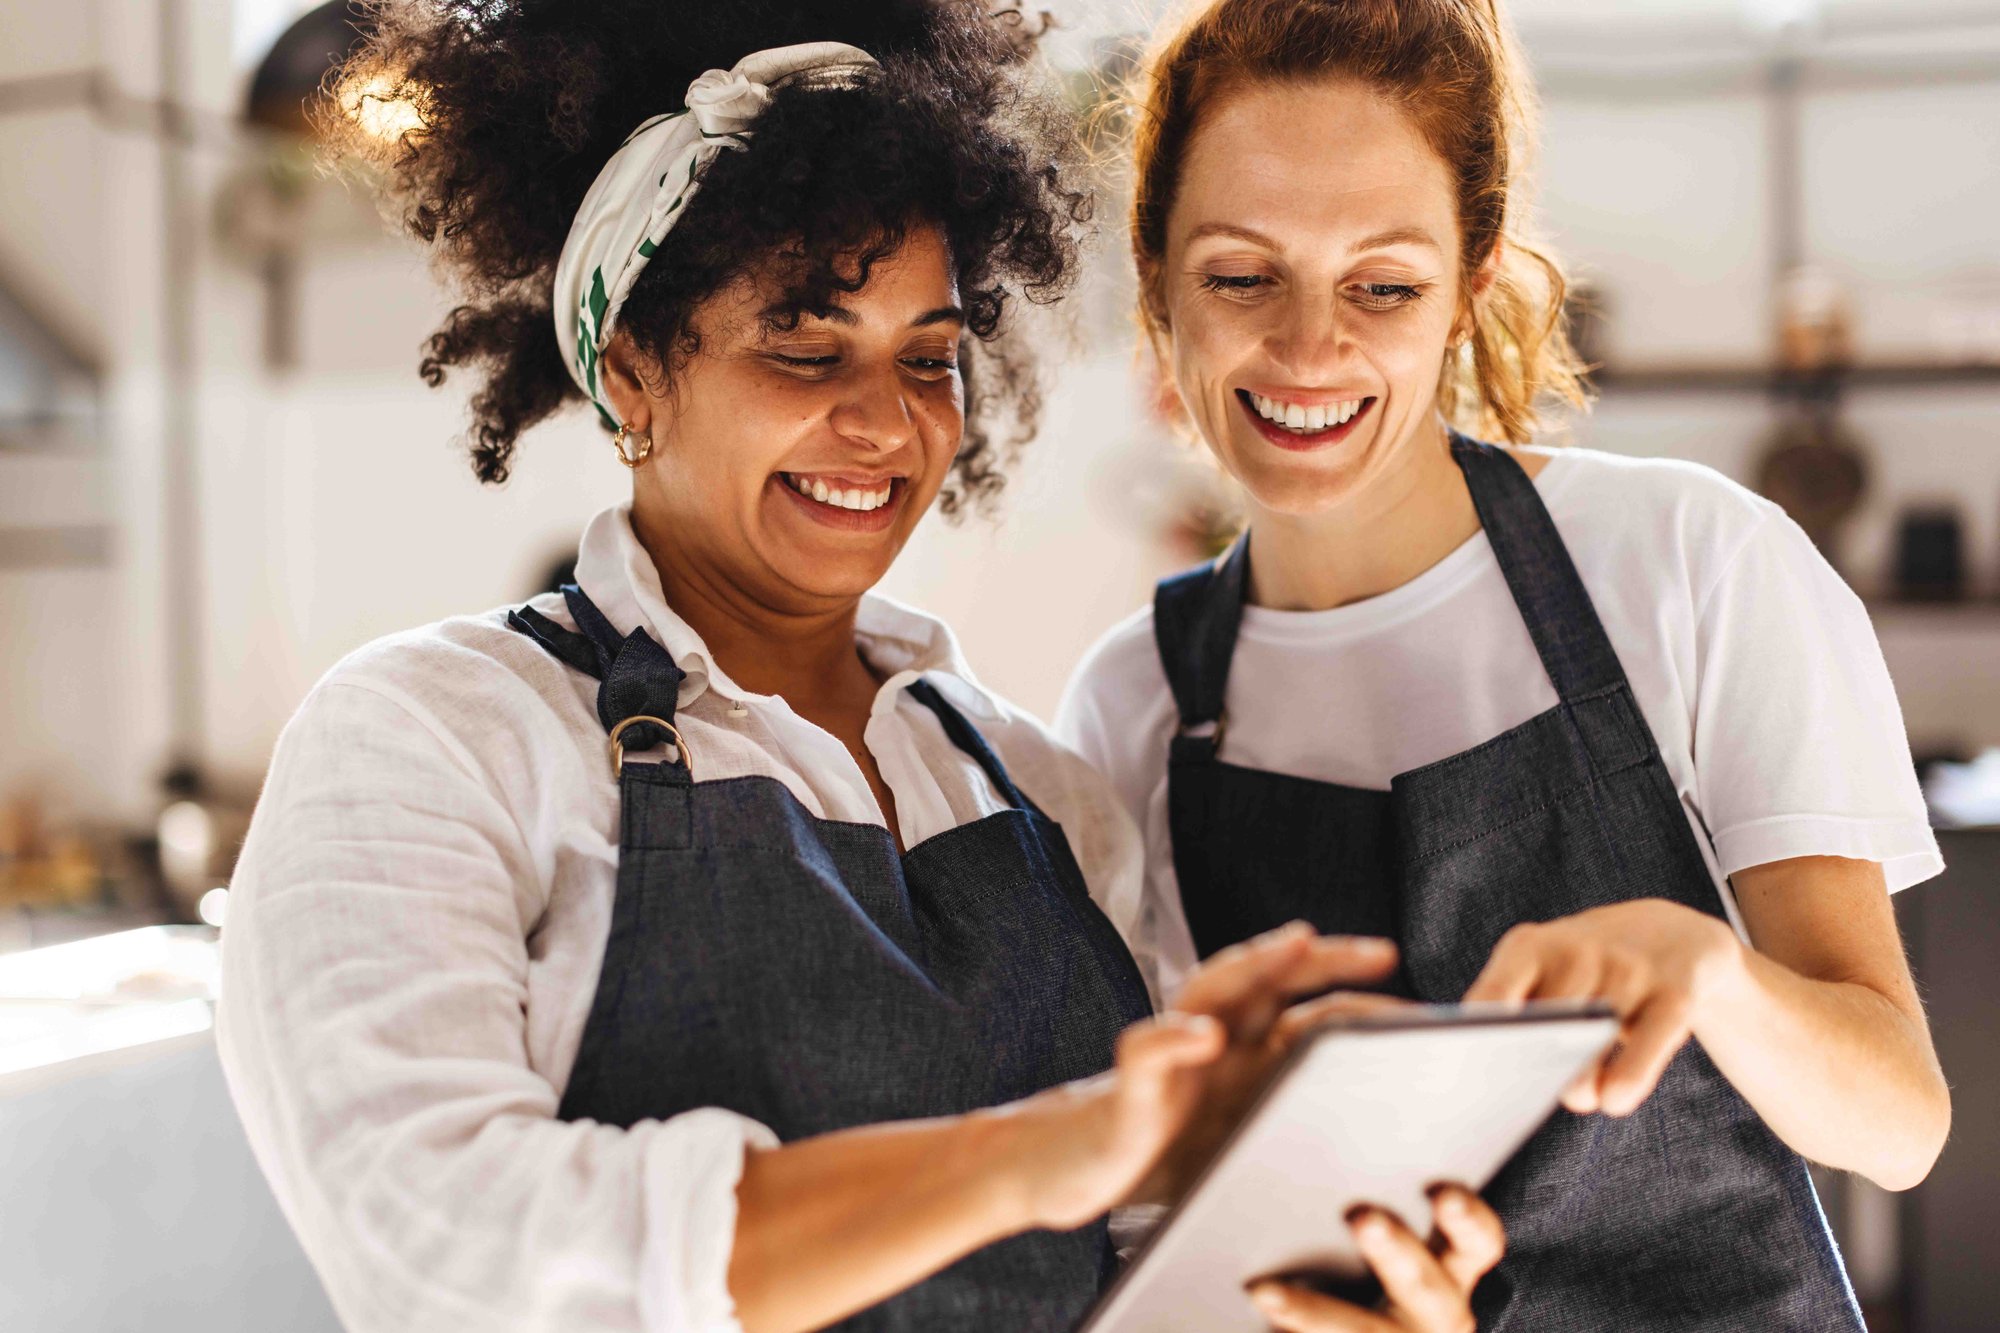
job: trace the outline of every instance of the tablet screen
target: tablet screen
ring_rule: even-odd
[[[1368,1273],[1342,1218],[1363,1202],[1393,1211],[1421,1236],[1432,1226],[1427,1189],[1445,1181],[1480,1189],[1558,1107],[1561,1091],[1616,1038],[1617,1020],[1604,1005],[1549,1002],[1515,1006],[1419,1006],[1330,1020],[1304,1037],[1216,1157],[1092,1312],[1079,1333],[1264,1332],[1269,1327],[1243,1293],[1246,1282],[1268,1275],[1302,1275],[1343,1295]]]

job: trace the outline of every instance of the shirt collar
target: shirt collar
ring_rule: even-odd
[[[685,674],[677,705],[683,709],[709,689],[732,701],[750,702],[765,698],[736,685],[713,660],[699,634],[667,604],[653,560],[631,529],[629,501],[602,510],[589,522],[580,544],[575,579],[621,635],[643,626],[665,648]],[[975,677],[953,633],[940,619],[872,592],[862,597],[856,615],[856,637],[869,664],[886,677],[928,677],[958,706],[983,721],[1003,719],[1006,709]]]

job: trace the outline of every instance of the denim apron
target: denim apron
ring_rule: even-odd
[[[786,1141],[871,1123],[955,1114],[1007,1102],[1110,1067],[1116,1033],[1151,1012],[1145,987],[1119,934],[1090,898],[1062,831],[1014,785],[995,753],[959,711],[921,679],[907,688],[938,717],[952,741],[978,762],[1009,809],[934,836],[901,854],[886,827],[814,818],[779,780],[761,775],[694,782],[691,754],[672,727],[682,672],[642,627],[622,639],[578,587],[562,590],[579,634],[524,606],[508,622],[567,664],[600,680],[596,711],[608,730],[622,805],[616,896],[600,980],[558,1116],[622,1126],[714,1105],[757,1119]],[[1068,1330],[1094,1299],[1113,1260],[1103,1222],[1068,1232],[1031,1231],[983,1248],[909,1289],[832,1327],[881,1333],[959,1329],[1005,1333]],[[673,741],[672,761],[623,764],[623,752]]]
[[[1248,537],[1216,564],[1163,581],[1156,594],[1156,638],[1181,721],[1169,755],[1169,816],[1175,867],[1192,939],[1203,956],[1298,916],[1325,932],[1382,934],[1398,941],[1404,962],[1392,989],[1425,1002],[1456,1001],[1472,983],[1507,928],[1636,898],[1663,898],[1717,917],[1725,912],[1672,781],[1604,629],[1531,479],[1506,452],[1453,435],[1452,449],[1509,588],[1560,702],[1550,710],[1467,751],[1397,776],[1386,793],[1250,769],[1223,762],[1225,687],[1248,581]],[[1481,1329],[1514,1333],[1861,1331],[1862,1321],[1802,1159],[1783,1145],[1692,1041],[1672,1061],[1653,1096],[1628,1119],[1557,1113],[1487,1190],[1508,1229],[1508,1255],[1474,1294]],[[1241,702],[1283,709],[1283,698]]]

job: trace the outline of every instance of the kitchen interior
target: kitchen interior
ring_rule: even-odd
[[[301,105],[355,34],[344,0],[79,0],[0,16],[0,900],[0,1329],[313,1330],[338,1326],[247,1152],[213,1057],[216,950],[231,866],[275,738],[302,695],[341,655],[381,634],[540,592],[572,555],[582,523],[626,484],[581,410],[533,431],[507,487],[479,488],[458,452],[464,399],[418,380],[419,345],[448,308],[411,245],[385,227],[359,181],[320,171]],[[1949,868],[1896,902],[1955,1100],[1955,1132],[1930,1180],[1901,1196],[1828,1172],[1820,1189],[1874,1333],[1968,1333],[2000,1327],[2000,854],[2000,3],[1949,0],[1513,0],[1544,103],[1535,212],[1578,280],[1572,313],[1599,398],[1563,428],[1567,443],[1706,463],[1783,504],[1867,603],[1893,676]],[[1153,579],[1214,550],[1231,525],[1232,497],[1157,417],[1134,342],[1116,179],[1107,179],[1090,273],[1068,312],[1034,331],[1057,349],[1041,435],[1023,451],[996,516],[924,528],[884,589],[946,618],[985,681],[1046,717],[1084,648],[1148,596]],[[1081,112],[1109,96],[1161,0],[1047,0],[1046,60]],[[369,106],[385,136],[402,132],[395,106]]]

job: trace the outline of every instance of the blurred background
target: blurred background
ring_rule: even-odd
[[[459,450],[465,386],[428,390],[415,375],[420,344],[449,307],[414,248],[386,229],[364,192],[317,175],[299,105],[355,34],[346,7],[281,0],[5,0],[0,12],[0,1329],[331,1329],[335,1322],[244,1149],[208,1044],[215,926],[225,917],[229,866],[276,734],[311,683],[344,653],[383,633],[527,598],[570,558],[585,519],[629,484],[581,410],[531,433],[507,487],[479,487]],[[1899,691],[1952,870],[1898,900],[1956,1098],[1956,1134],[1931,1181],[1904,1197],[1829,1175],[1822,1189],[1876,1332],[2000,1329],[2000,913],[2000,595],[2000,3],[1955,0],[1512,0],[1545,102],[1536,212],[1581,282],[1577,319],[1601,397],[1565,438],[1597,449],[1700,460],[1784,503],[1867,600]],[[1155,418],[1135,361],[1115,178],[1086,283],[1057,328],[1049,408],[993,519],[928,523],[884,589],[949,619],[986,682],[1046,716],[1084,648],[1226,528],[1231,498]],[[1144,0],[1047,0],[1057,19],[1043,49],[1081,110],[1121,73],[1164,6]]]

